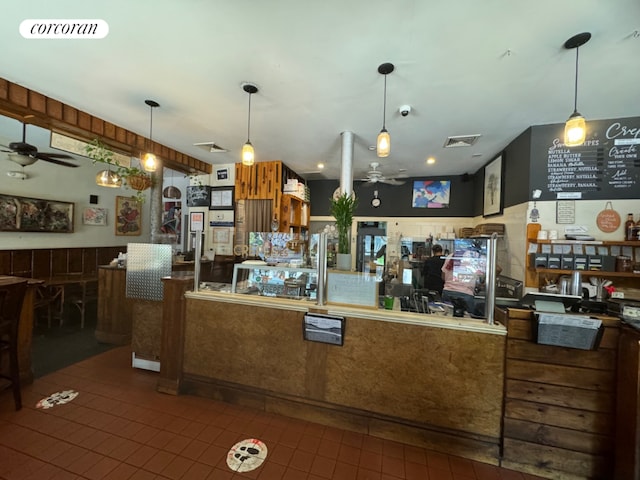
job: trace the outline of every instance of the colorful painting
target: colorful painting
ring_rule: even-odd
[[[448,180],[438,181],[440,180],[424,180],[420,181],[414,181],[412,200],[412,208],[449,208],[451,182]]]
[[[108,210],[104,208],[86,207],[83,212],[83,224],[87,225],[102,226],[107,226],[107,214]]]
[[[115,235],[120,236],[137,236],[141,235],[142,225],[142,217],[140,207],[140,203],[133,197],[126,197],[116,196],[116,203],[117,220],[116,224]]]
[[[74,224],[73,219],[74,203],[4,195],[0,195],[0,231],[44,232],[59,233],[72,233]]]

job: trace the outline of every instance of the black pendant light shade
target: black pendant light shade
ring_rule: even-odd
[[[377,156],[380,157],[387,157],[390,152],[390,136],[386,128],[386,83],[387,75],[394,71],[394,65],[391,63],[383,63],[378,68],[378,73],[384,76],[384,86],[383,109],[383,126],[377,138],[376,146]]]
[[[145,171],[150,172],[155,172],[157,168],[157,160],[154,154],[149,151],[144,156],[142,162],[142,166]],[[151,144],[150,147],[152,147],[152,136],[153,114],[153,109],[160,106],[156,101],[152,100],[145,100],[145,104],[150,107],[150,128],[149,139]]]
[[[242,164],[246,166],[250,166],[254,164],[255,160],[255,156],[254,149],[250,141],[250,128],[251,106],[251,95],[258,92],[258,87],[250,83],[246,83],[242,85],[244,91],[249,94],[249,98],[247,132],[247,142],[243,145],[242,152]]]
[[[587,32],[583,32],[572,37],[565,42],[564,47],[567,49],[576,49],[575,77],[574,100],[574,110],[565,125],[564,144],[569,147],[579,146],[584,143],[586,136],[586,123],[584,118],[577,110],[578,69],[578,55],[579,47],[588,42],[591,37],[591,33]]]

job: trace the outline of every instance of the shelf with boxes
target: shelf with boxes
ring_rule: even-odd
[[[640,241],[587,241],[565,240],[528,240],[527,273],[527,286],[537,286],[539,274],[552,274],[556,275],[567,274],[577,270],[581,272],[583,276],[597,276],[609,278],[640,278]]]

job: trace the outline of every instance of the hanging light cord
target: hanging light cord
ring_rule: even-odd
[[[150,133],[149,138],[151,143],[152,144],[152,134],[153,116],[153,106],[150,106]],[[151,147],[153,146],[151,144]]]
[[[576,58],[575,73],[575,77],[574,98],[574,113],[577,112],[577,101],[578,81],[578,61],[579,47],[576,47]]]
[[[250,125],[251,107],[251,98],[252,94],[250,93],[249,94],[248,116],[248,128],[247,126],[248,133],[248,137],[247,142],[251,141],[250,140]]]
[[[386,123],[385,125],[386,119],[386,92],[387,74],[385,74],[384,77],[384,90],[383,109],[383,130],[386,129]]]

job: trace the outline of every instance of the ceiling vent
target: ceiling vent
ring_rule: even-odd
[[[228,150],[218,145],[214,142],[204,142],[200,143],[195,143],[194,146],[198,146],[197,147],[202,149],[209,153],[221,153],[228,152]]]
[[[444,148],[464,147],[468,147],[474,145],[479,137],[482,135],[477,134],[475,135],[470,135],[452,136],[448,137],[444,144]]]

